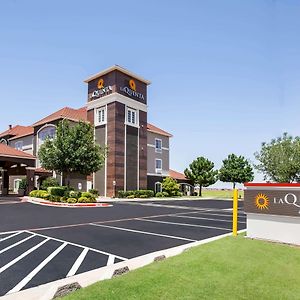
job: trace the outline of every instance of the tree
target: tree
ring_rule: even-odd
[[[230,154],[227,158],[223,160],[223,164],[219,171],[219,179],[224,182],[229,182],[233,183],[233,188],[235,188],[237,182],[238,183],[242,183],[251,181],[255,178],[254,177],[253,169],[250,163],[242,156],[238,156],[234,154]]]
[[[286,133],[284,133],[282,137],[280,137],[273,139],[269,143],[263,142],[260,151],[255,153],[255,157],[259,163],[255,167],[256,169],[264,174],[264,179],[267,180],[267,179],[276,182],[290,182],[299,181],[300,177],[300,137],[297,136],[294,138]]]
[[[103,167],[106,155],[106,148],[103,148],[94,142],[94,133],[92,125],[83,121],[71,126],[67,120],[64,120],[58,123],[55,136],[52,140],[48,139],[41,146],[38,153],[42,167],[48,170],[52,170],[63,174],[63,185],[69,184],[69,177],[71,173],[79,173],[83,175],[88,175],[99,170]]]
[[[189,166],[189,170],[187,167],[184,172],[186,177],[191,180],[191,181],[193,185],[198,184],[199,186],[199,196],[202,196],[202,187],[206,187],[215,183],[217,180],[218,171],[214,169],[214,163],[207,159],[203,157],[198,157],[197,159],[192,162]]]
[[[176,180],[170,177],[167,177],[163,179],[162,186],[162,190],[165,192],[167,192],[169,196],[179,196],[179,191],[180,187]]]

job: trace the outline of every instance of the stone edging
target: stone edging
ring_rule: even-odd
[[[232,233],[228,233],[222,235],[191,243],[167,249],[158,251],[141,256],[111,265],[93,270],[67,278],[62,279],[48,283],[12,294],[1,297],[4,300],[22,300],[26,299],[37,300],[51,300],[59,289],[66,285],[78,284],[82,287],[86,287],[99,281],[112,278],[119,274],[127,273],[128,271],[137,269],[160,260],[164,257],[166,258],[178,255],[190,248],[211,242],[232,235]],[[245,230],[240,230],[239,233],[247,231]]]
[[[45,200],[39,198],[31,197],[23,197],[22,201],[26,200],[25,201],[33,204],[49,206],[56,207],[66,207],[71,208],[90,207],[109,207],[113,206],[112,204],[102,203],[75,203],[73,204],[69,203],[57,202],[53,202]]]

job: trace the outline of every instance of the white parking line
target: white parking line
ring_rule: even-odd
[[[115,256],[111,255],[108,257],[107,266],[112,265],[114,264],[115,260]]]
[[[6,293],[8,294],[20,291],[41,269],[48,263],[59,253],[63,250],[63,248],[69,243],[65,242],[53,252],[43,261],[31,272],[25,277],[12,289],[8,292]]]
[[[0,268],[0,274],[10,267],[11,266],[29,254],[37,249],[51,239],[48,239],[50,238],[44,240],[35,246],[31,248],[13,260],[11,261],[7,264]]]
[[[0,254],[1,254],[12,248],[17,246],[34,237],[36,235],[32,235],[30,236],[25,238],[5,248],[1,250],[0,249]]]
[[[215,219],[209,218],[200,217],[186,216],[182,215],[178,216],[179,215],[173,217],[182,218],[196,219],[205,220],[217,221],[231,223],[233,222],[230,220]],[[243,222],[239,221],[238,223],[245,223],[247,222]]]
[[[62,243],[66,242],[65,240],[63,240],[51,237],[37,233],[34,233],[35,235],[40,236],[45,238],[49,238],[55,241],[61,242]],[[95,252],[106,255],[112,255],[112,254],[112,253],[108,253],[104,251],[103,251],[93,248],[88,247],[89,249]],[[71,245],[82,248],[86,248],[87,247],[79,244],[78,244],[67,241],[69,245]],[[122,260],[126,260],[128,259],[114,254],[113,255]],[[33,232],[27,231],[24,232],[32,233]]]
[[[69,271],[66,277],[69,277],[75,275],[75,274],[79,268],[87,254],[89,250],[88,248],[84,248],[82,252],[80,254],[70,270]]]
[[[142,231],[138,230],[129,229],[120,227],[111,226],[99,224],[90,223],[90,225],[102,227],[119,230],[124,231],[132,232],[137,233],[148,235],[158,236],[163,237],[169,238],[182,240],[189,241],[197,241],[195,240],[186,238],[175,236],[168,235],[155,233],[151,232]],[[135,219],[138,220],[140,219]]]
[[[4,238],[0,239],[0,243],[1,242],[5,240],[9,239],[22,233],[22,231],[17,231],[19,232],[15,232],[15,233]],[[3,234],[5,234],[4,232]]]
[[[218,227],[210,226],[200,225],[185,223],[178,223],[174,222],[160,221],[147,219],[143,219],[137,218],[136,220],[148,222],[158,223],[174,225],[186,226],[195,227],[199,227],[211,229],[217,229],[221,230],[232,231],[232,229]]]
[[[228,217],[232,217],[232,214],[222,214],[210,213],[209,211],[207,212],[190,212],[185,214],[202,214],[216,216]],[[242,215],[238,215],[239,218],[245,218],[247,217]]]

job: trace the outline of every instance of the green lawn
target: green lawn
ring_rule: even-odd
[[[242,235],[236,238],[229,237],[191,249],[178,256],[166,260],[162,262],[158,262],[134,271],[120,277],[100,282],[78,291],[64,298],[69,300],[88,299],[137,299],[155,299],[242,299],[300,299],[300,248],[246,239]]]
[[[229,199],[233,197],[233,191],[231,190],[209,190],[203,189],[202,192],[202,197],[222,198],[227,198]],[[244,196],[244,192],[240,190],[239,191],[239,197],[240,195],[242,199]]]

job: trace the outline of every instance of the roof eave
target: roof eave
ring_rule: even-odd
[[[152,84],[151,83],[151,81],[147,80],[140,76],[135,74],[135,73],[128,71],[128,70],[117,65],[114,65],[98,73],[91,76],[84,80],[85,83],[88,83],[93,80],[104,75],[113,71],[117,70],[125,74],[135,78],[144,83],[148,85]]]

